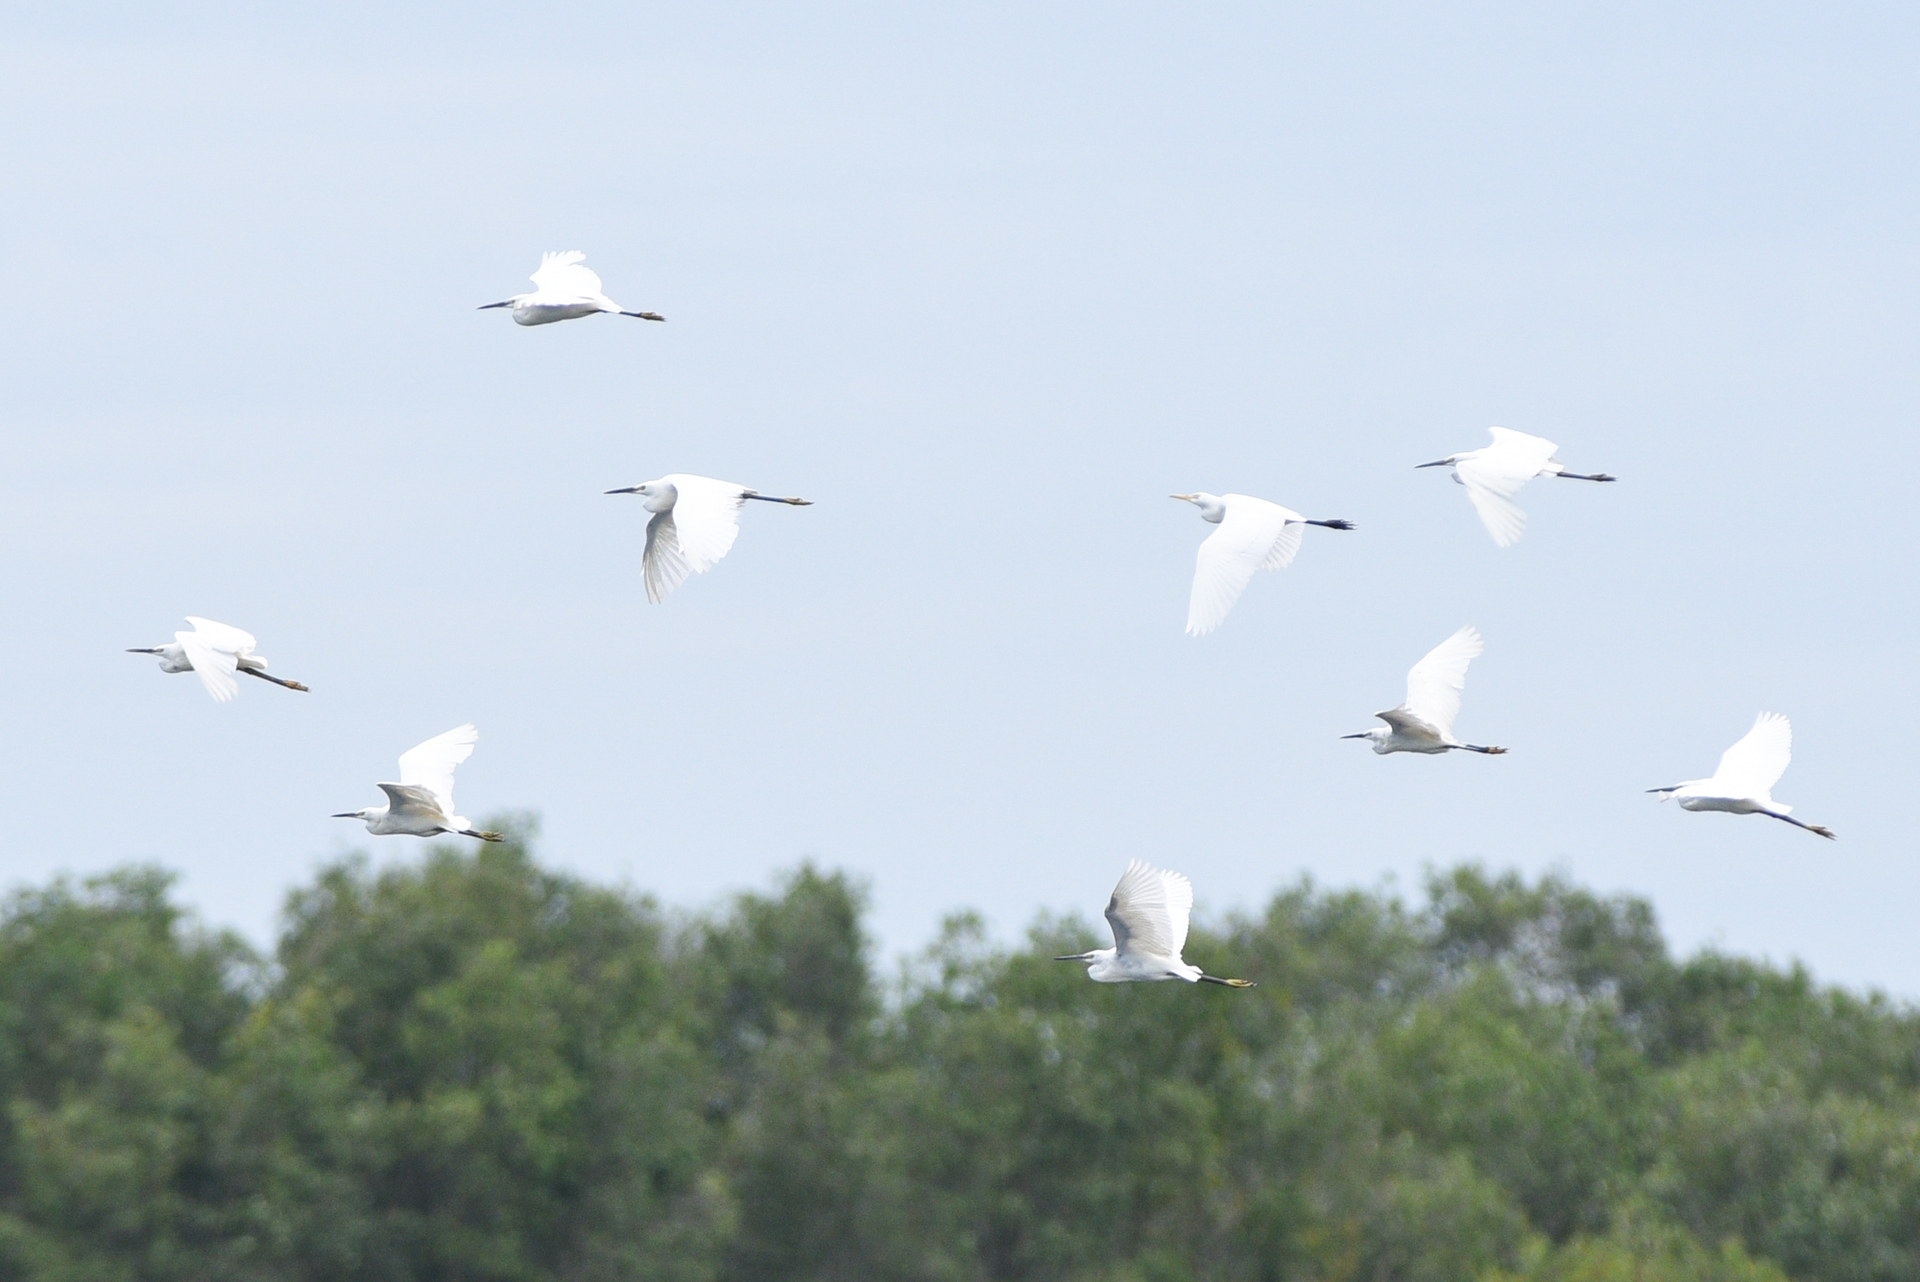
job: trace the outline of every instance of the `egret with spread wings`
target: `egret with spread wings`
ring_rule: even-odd
[[[1113,892],[1105,912],[1116,946],[1054,959],[1087,963],[1089,978],[1104,983],[1168,981],[1204,982],[1237,988],[1254,987],[1250,980],[1210,976],[1182,959],[1193,901],[1192,885],[1185,876],[1155,868],[1138,859],[1131,861]]]
[[[1770,791],[1791,761],[1791,728],[1787,717],[1762,711],[1748,734],[1725,751],[1714,774],[1710,779],[1688,781],[1676,786],[1648,790],[1664,800],[1675,799],[1681,808],[1691,811],[1718,811],[1736,814],[1764,814],[1834,840],[1835,834],[1827,828],[1791,818],[1791,806],[1771,800]]]
[[[1409,671],[1406,700],[1400,707],[1374,714],[1387,725],[1341,738],[1369,740],[1375,753],[1411,752],[1434,754],[1461,749],[1487,754],[1504,754],[1505,748],[1467,744],[1454,737],[1452,727],[1459,710],[1468,664],[1483,651],[1483,640],[1475,628],[1467,625],[1434,648]]]
[[[1309,520],[1298,513],[1262,499],[1236,494],[1216,495],[1200,492],[1170,496],[1199,506],[1202,519],[1219,527],[1203,541],[1198,551],[1186,632],[1199,637],[1219,626],[1258,569],[1278,570],[1290,564],[1298,551],[1306,524],[1347,531],[1355,527],[1346,520]]]
[[[194,631],[176,632],[174,642],[166,646],[147,648],[130,648],[128,652],[160,656],[159,668],[166,673],[196,672],[205,688],[215,701],[224,703],[232,699],[239,688],[234,674],[243,673],[297,691],[308,691],[303,684],[267,674],[268,659],[253,653],[256,639],[241,629],[199,617],[186,616]]]
[[[649,602],[659,603],[692,573],[704,573],[728,553],[738,535],[738,514],[747,499],[799,506],[811,505],[807,499],[765,496],[745,487],[707,477],[671,473],[653,482],[606,491],[608,494],[640,494],[645,509],[653,514],[647,526],[647,538],[642,560],[643,577]]]
[[[1518,541],[1526,526],[1526,514],[1513,503],[1512,497],[1530,480],[1540,475],[1609,483],[1617,478],[1606,474],[1573,474],[1554,457],[1559,446],[1545,439],[1501,427],[1491,427],[1492,445],[1423,464],[1416,467],[1452,466],[1454,480],[1466,488],[1469,499],[1496,545],[1505,548]]]
[[[604,294],[601,281],[597,274],[583,265],[584,253],[580,251],[543,253],[540,267],[530,278],[536,285],[536,291],[517,295],[496,303],[481,305],[480,309],[510,308],[513,319],[519,325],[532,326],[604,313],[616,314],[655,321],[664,321],[664,317],[656,313],[624,309]]]
[[[400,783],[381,782],[377,785],[388,796],[388,805],[332,815],[363,820],[372,835],[410,835],[424,837],[448,832],[494,842],[504,840],[499,833],[475,830],[466,818],[456,813],[452,795],[454,768],[470,756],[479,734],[474,726],[468,723],[423,742],[400,756]]]

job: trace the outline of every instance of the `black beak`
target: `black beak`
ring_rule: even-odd
[[[618,494],[635,493],[639,492],[639,486],[608,490],[603,493],[608,494]]]
[[[1439,466],[1451,466],[1452,460],[1448,459],[1445,459],[1416,465],[1416,469]]]
[[[488,304],[480,305],[478,309],[483,310],[498,308],[509,307],[513,304],[509,300]]]

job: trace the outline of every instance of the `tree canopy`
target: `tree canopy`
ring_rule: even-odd
[[[1920,1015],[1904,1004],[1818,985],[1807,973],[1714,953],[1671,958],[1646,902],[1467,866],[1433,874],[1420,902],[1296,883],[1263,908],[1193,932],[1188,959],[1260,986],[1097,985],[1051,957],[1104,942],[1087,920],[1043,917],[1018,949],[998,947],[964,914],[897,972],[875,967],[857,882],[810,866],[704,915],[670,912],[647,898],[542,869],[519,837],[499,847],[431,847],[420,861],[376,871],[359,858],[332,865],[291,896],[273,957],[194,920],[150,867],[15,891],[0,914],[0,1276],[60,1282],[334,1279],[531,1282],[1061,1279],[1065,1282],[1890,1282],[1920,1277]]]

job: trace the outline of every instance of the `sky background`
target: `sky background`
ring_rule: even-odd
[[[284,893],[350,848],[415,861],[423,848],[327,816],[375,803],[406,747],[470,719],[483,737],[457,778],[463,812],[539,811],[545,860],[695,907],[811,859],[867,878],[883,956],[923,945],[946,912],[974,907],[1009,941],[1043,908],[1096,915],[1130,857],[1189,873],[1205,914],[1252,908],[1295,879],[1416,892],[1424,867],[1471,859],[1651,897],[1673,942],[1806,961],[1822,978],[1920,997],[1913,769],[1920,309],[1920,12],[1908,5],[1660,4],[650,4],[12,5],[0,13],[0,346],[0,570],[8,884],[157,860],[208,919],[269,941]],[[682,470],[816,501],[804,510],[752,505],[731,555],[654,607],[641,591],[642,507],[600,492]],[[1248,492],[1359,530],[1311,530],[1292,569],[1258,576],[1218,633],[1182,635],[1194,550],[1210,528],[1169,493]],[[1406,668],[1465,622],[1485,633],[1456,730],[1511,754],[1377,757],[1347,734],[1402,698]],[[1615,473],[1615,486],[1531,484],[1526,538],[1497,550],[1446,473],[1412,465],[1484,444],[1490,423],[1549,437],[1572,470]],[[1705,775],[1763,708],[1793,719],[1796,758],[1775,792],[1838,842],[1759,818],[1683,813],[1642,790]],[[189,612],[245,627],[306,696],[251,682],[225,707],[123,647],[164,644]],[[542,250],[583,248],[613,297],[668,324],[599,317],[526,330],[476,306],[523,290]]]

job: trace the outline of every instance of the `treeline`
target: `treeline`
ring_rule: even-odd
[[[1815,985],[1807,975],[1722,955],[1670,959],[1646,904],[1464,867],[1434,878],[1424,904],[1300,885],[1190,941],[1189,960],[1260,981],[1257,989],[1095,984],[1049,957],[1106,942],[1086,919],[1041,919],[1019,952],[994,949],[967,917],[900,974],[877,974],[861,933],[861,894],[846,878],[803,867],[780,888],[697,918],[543,869],[520,844],[430,851],[420,863],[378,873],[346,861],[294,895],[271,960],[185,916],[150,868],[16,892],[0,922],[0,1277],[56,1282],[272,1280],[963,1280],[1502,1282],[1858,1282],[1920,1279],[1920,1020],[1911,1008]]]

